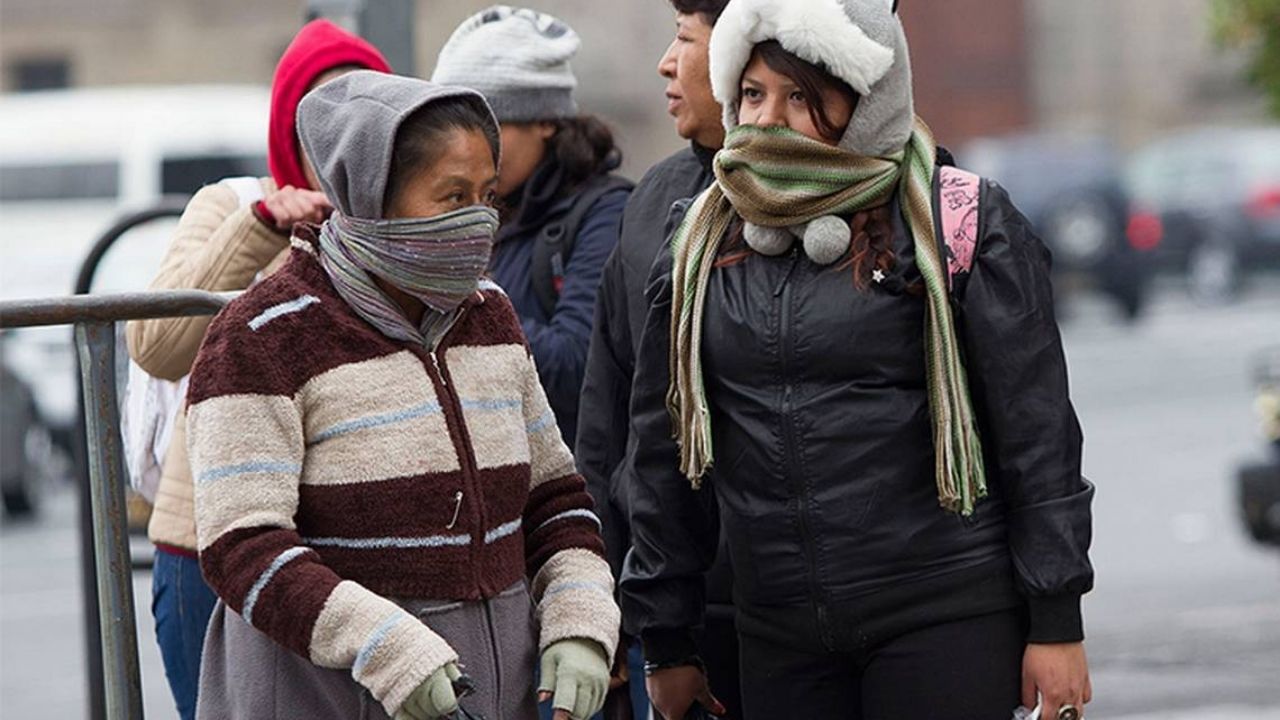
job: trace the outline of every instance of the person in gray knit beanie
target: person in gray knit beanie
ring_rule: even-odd
[[[595,116],[580,113],[573,96],[577,82],[570,65],[580,46],[580,38],[568,24],[553,16],[530,9],[499,5],[485,9],[464,20],[444,45],[432,77],[434,82],[471,88],[485,96],[500,123],[502,154],[497,186],[502,223],[489,267],[489,276],[505,289],[520,318],[564,440],[572,447],[576,436],[578,399],[584,375],[597,290],[605,261],[616,243],[621,214],[632,184],[611,174],[622,160],[610,128]]]
[[[540,121],[574,116],[579,112],[572,93],[578,84],[569,64],[580,48],[580,39],[573,29],[555,17],[529,9],[498,5],[476,13],[458,27],[440,52],[432,82],[468,87],[483,93],[500,122],[509,123]]]

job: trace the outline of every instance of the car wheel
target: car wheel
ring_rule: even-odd
[[[1144,305],[1142,290],[1135,286],[1127,286],[1116,291],[1113,298],[1117,303],[1123,319],[1128,322],[1135,322],[1140,316]]]
[[[24,458],[19,472],[0,489],[0,497],[6,515],[13,518],[28,517],[37,513],[44,487],[45,470],[53,455],[53,447],[49,430],[35,421],[28,429],[24,437]]]
[[[1239,258],[1236,248],[1228,242],[1213,240],[1205,240],[1196,245],[1190,255],[1188,267],[1188,279],[1191,292],[1195,299],[1206,304],[1217,305],[1232,301],[1240,289],[1241,275]]]
[[[1238,474],[1238,487],[1241,512],[1245,527],[1252,539],[1260,543],[1280,544],[1280,462],[1251,464],[1240,468]]]

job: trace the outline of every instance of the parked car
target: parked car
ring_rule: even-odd
[[[1147,265],[1126,235],[1129,201],[1125,191],[1117,152],[1101,137],[1047,133],[1028,133],[974,140],[959,153],[962,166],[1002,184],[1054,255],[1055,288],[1062,292],[1082,285],[1100,291],[1112,298],[1126,319],[1136,318],[1143,308],[1148,284]]]
[[[0,498],[5,516],[21,517],[33,514],[39,506],[52,446],[48,429],[39,416],[31,388],[9,370],[4,355],[4,337],[0,334]]]
[[[1167,136],[1140,149],[1129,161],[1125,178],[1135,206],[1129,228],[1134,243],[1153,249],[1153,262],[1185,274],[1192,294],[1205,302],[1222,302],[1234,297],[1245,283],[1251,270],[1265,266],[1280,267],[1280,127],[1229,128],[1208,126]]]
[[[1261,420],[1263,434],[1267,441],[1264,457],[1242,465],[1238,472],[1238,490],[1242,517],[1245,527],[1252,538],[1259,542],[1280,545],[1280,345],[1260,354],[1256,362],[1255,377],[1257,388],[1256,408]]]
[[[0,234],[0,299],[15,299],[71,295],[79,267],[95,240],[123,213],[152,206],[165,196],[188,196],[204,184],[232,175],[265,175],[269,91],[262,86],[166,86],[60,90],[0,95],[0,213],[4,232]],[[7,341],[8,369],[32,390],[37,413],[62,448],[70,452],[77,405],[76,366],[69,327],[18,329]],[[92,291],[144,290],[157,269],[174,226],[171,222],[151,224],[105,257]]]

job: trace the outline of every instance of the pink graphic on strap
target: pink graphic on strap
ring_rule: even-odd
[[[941,227],[947,255],[949,283],[954,284],[954,277],[971,271],[978,238],[978,221],[980,190],[980,176],[954,167],[944,166],[939,170]]]

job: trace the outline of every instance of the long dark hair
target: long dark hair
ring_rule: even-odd
[[[838,141],[846,129],[832,122],[823,94],[834,89],[847,97],[856,114],[859,96],[848,84],[836,77],[824,67],[807,61],[785,50],[777,40],[770,40],[755,45],[752,59],[759,58],[772,70],[789,78],[798,85],[806,100],[811,120],[822,136],[830,142]],[[874,269],[889,273],[896,265],[891,217],[888,205],[856,212],[849,220],[852,235],[849,256],[838,267],[851,269],[853,282],[858,290],[867,290]],[[734,224],[716,265],[723,266],[740,262],[750,255],[750,251],[744,248],[743,222],[739,219]]]
[[[594,116],[586,114],[571,118],[560,119],[553,122],[557,131],[547,142],[547,152],[553,156],[563,172],[561,194],[566,195],[571,193],[592,177],[611,171],[621,163],[622,155],[616,144],[612,131],[603,121]]]
[[[442,155],[442,140],[452,130],[481,131],[489,145],[496,169],[500,156],[500,135],[488,109],[479,98],[471,96],[456,96],[442,99],[422,107],[400,124],[394,142],[391,165],[383,198],[383,214],[387,212],[394,199],[413,175],[438,161]]]

